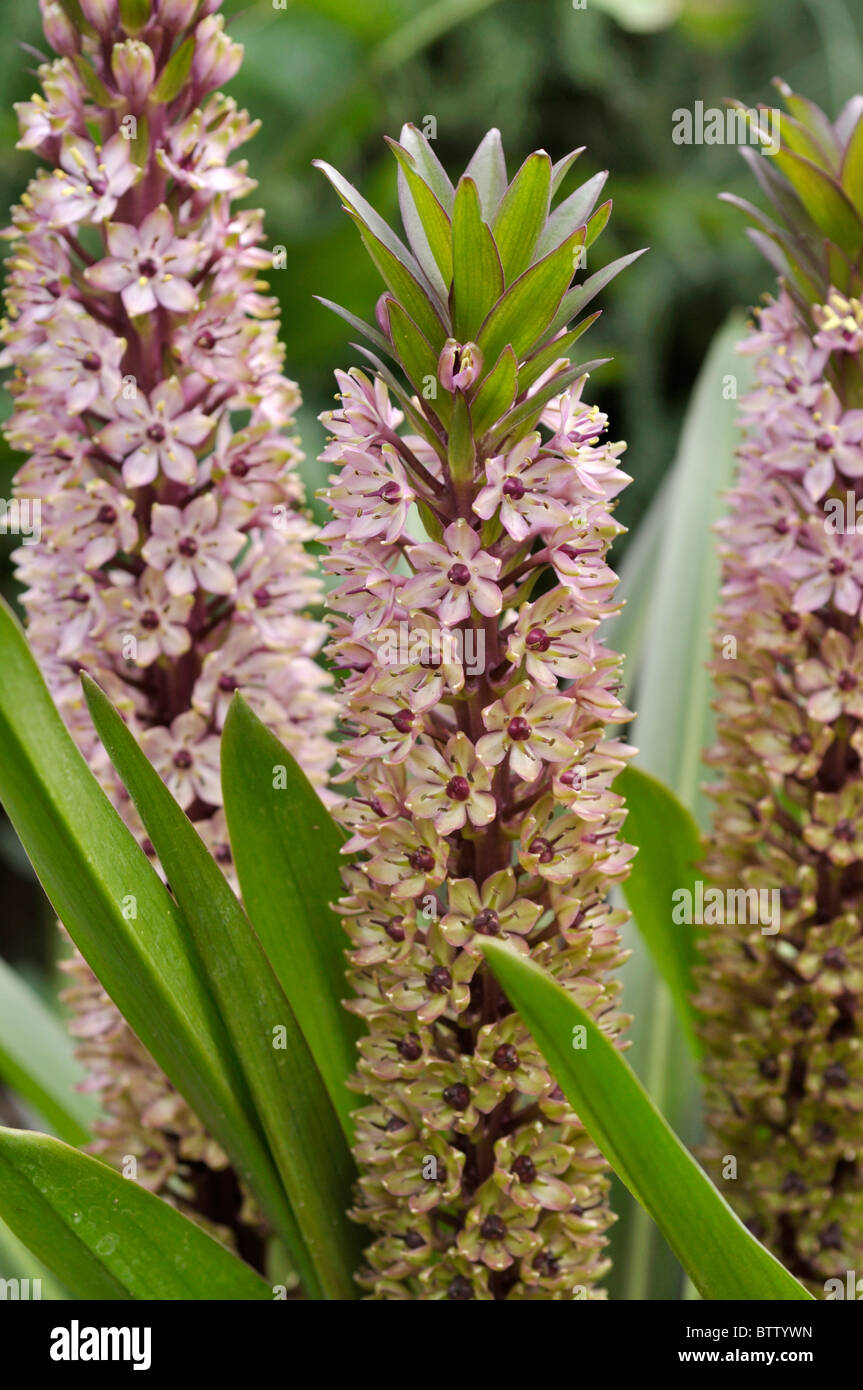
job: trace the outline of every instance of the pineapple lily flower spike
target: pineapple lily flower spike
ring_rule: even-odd
[[[243,51],[224,31],[218,0],[155,0],[135,4],[82,0],[79,8],[42,4],[46,36],[59,56],[38,69],[43,93],[18,106],[22,146],[44,163],[13,214],[3,339],[15,408],[4,429],[11,446],[29,455],[15,479],[20,508],[39,509],[42,539],[15,552],[32,648],[64,720],[129,826],[152,855],[134,808],[102,750],[81,695],[79,672],[86,671],[110,694],[167,784],[235,886],[219,776],[219,735],[232,693],[238,689],[320,785],[326,779],[332,711],[324,673],[312,660],[325,631],[305,615],[321,591],[302,544],[314,531],[302,513],[293,420],[300,393],[283,372],[276,302],[260,276],[274,261],[264,246],[261,211],[232,206],[256,187],[235,155],[257,129],[234,101],[214,91],[239,68]],[[74,1034],[106,1115],[97,1128],[99,1154],[226,1229],[237,1224],[242,1197],[224,1154],[145,1051],[80,955],[70,962]]]
[[[544,1058],[482,959],[482,942],[496,936],[542,965],[617,1039],[624,1022],[617,1008],[621,913],[609,906],[608,891],[626,875],[633,851],[618,839],[625,809],[610,786],[631,750],[605,733],[628,716],[618,698],[620,659],[601,642],[601,622],[616,610],[607,550],[621,528],[613,519],[613,500],[629,480],[618,464],[625,445],[606,440],[606,417],[582,398],[590,367],[571,364],[572,346],[597,315],[569,324],[632,255],[571,286],[610,213],[609,202],[593,211],[605,176],[598,175],[552,206],[579,150],[554,165],[543,150],[529,155],[510,183],[497,130],[485,137],[455,189],[424,136],[408,125],[393,142],[406,244],[337,172],[322,164],[386,285],[373,326],[337,309],[372,346],[360,349],[374,370],[337,373],[340,404],[323,418],[332,437],[322,457],[333,466],[325,567],[335,578],[330,656],[345,677],[338,693],[346,734],[338,753],[349,795],[335,812],[350,834],[341,909],[350,939],[351,1008],[365,1021],[354,1088],[362,1094],[355,1151],[360,1172],[355,1215],[373,1234],[360,1282],[374,1299],[601,1299],[609,1212],[607,1165],[552,1077]]]
[[[763,922],[705,932],[700,996],[714,1165],[737,1180],[721,1185],[752,1229],[798,1277],[821,1295],[863,1262],[863,1053],[860,1046],[860,992],[863,987],[863,629],[863,545],[858,524],[863,494],[863,97],[853,98],[833,124],[818,107],[779,84],[788,110],[780,116],[781,147],[773,160],[745,155],[771,205],[770,214],[730,196],[756,223],[751,234],[779,275],[779,291],[758,313],[742,350],[757,359],[755,388],[742,403],[743,442],[737,480],[720,533],[724,585],[715,629],[718,738],[708,760],[720,769],[708,869],[719,886],[772,891],[776,907]]]

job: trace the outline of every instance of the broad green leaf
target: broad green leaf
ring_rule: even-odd
[[[626,707],[632,702],[635,679],[643,651],[645,633],[651,614],[653,589],[666,536],[667,514],[670,491],[670,478],[667,473],[630,539],[620,569],[620,582],[615,594],[615,603],[622,604],[621,611],[609,619],[604,631],[604,643],[623,655],[623,685],[619,696]],[[616,733],[626,729],[626,725],[616,726]]]
[[[299,766],[238,694],[233,697],[222,737],[222,776],[226,814],[244,905],[308,1043],[347,1136],[352,1134],[350,1114],[358,1102],[344,1086],[355,1067],[355,1043],[362,1030],[359,1021],[342,1006],[347,993],[344,953],[347,941],[341,922],[331,906],[343,893],[339,869],[343,836]]]
[[[184,87],[190,71],[195,49],[195,37],[191,34],[175,51],[165,67],[153,92],[153,100],[167,104],[172,102]]]
[[[428,294],[413,274],[402,265],[377,238],[360,225],[361,239],[387,287],[424,334],[437,354],[442,350],[446,336],[442,319],[433,306]]]
[[[508,345],[501,354],[493,368],[483,380],[471,402],[470,411],[473,435],[478,439],[498,420],[507,412],[515,401],[517,389],[518,365],[512,350]]]
[[[0,604],[0,798],[58,917],[105,989],[152,1056],[228,1154],[279,1232],[293,1227],[292,1218],[258,1124],[251,1098],[184,916],[91,773],[57,713],[21,629],[8,607]]]
[[[560,330],[588,305],[619,273],[645,253],[647,247],[612,261],[590,276],[580,285],[573,287],[564,297],[549,330],[553,333]]]
[[[4,1221],[0,1220],[0,1280],[17,1281],[17,1291],[21,1299],[37,1298],[43,1301],[72,1301],[75,1297],[18,1238]],[[14,1296],[12,1290],[1,1284],[7,1299]]]
[[[434,412],[446,427],[449,422],[452,411],[452,397],[444,388],[439,386],[437,374],[438,360],[427,340],[396,300],[387,298],[386,305],[394,347],[411,383],[426,402],[426,407]],[[427,398],[424,392],[425,385],[428,378],[434,383],[437,394],[431,398]]]
[[[223,1017],[286,1192],[300,1236],[292,1232],[288,1247],[311,1297],[350,1298],[356,1294],[352,1276],[359,1249],[358,1233],[346,1217],[355,1167],[334,1110],[290,1006],[242,908],[213,857],[152,766],[119,715],[99,687],[84,676],[86,698],[95,727],[139,813],[196,942],[203,966]]]
[[[0,1078],[30,1104],[61,1138],[73,1144],[84,1145],[91,1139],[91,1124],[100,1111],[96,1098],[78,1093],[75,1088],[85,1077],[84,1069],[74,1059],[70,1037],[57,1016],[15,970],[0,959]]]
[[[724,494],[733,479],[735,449],[739,441],[738,402],[751,381],[751,359],[734,351],[745,332],[745,318],[735,314],[715,337],[695,385],[671,471],[642,526],[653,528],[652,512],[661,512],[659,555],[650,587],[650,609],[644,621],[638,669],[626,674],[636,693],[637,718],[628,735],[639,751],[638,767],[662,781],[692,814],[702,831],[707,827],[710,806],[700,787],[707,774],[700,759],[714,737],[707,664],[710,658],[712,621],[719,590],[719,565],[713,528],[724,508]],[[635,935],[633,957],[622,972],[624,1008],[633,1015],[630,1060],[653,1100],[687,1141],[696,1138],[698,1079],[668,986],[643,960],[644,946]],[[632,1299],[677,1297],[680,1277],[643,1212],[622,1210],[614,1234],[617,1267],[626,1281],[620,1295]]]
[[[492,128],[486,133],[468,164],[464,176],[475,184],[479,198],[482,217],[490,224],[493,220],[508,183],[505,159],[500,132],[497,128]]]
[[[550,157],[543,151],[530,154],[513,179],[502,200],[493,225],[494,236],[503,269],[506,284],[510,284],[532,261],[534,248],[548,215],[552,166]]]
[[[711,630],[721,582],[713,527],[724,511],[724,494],[731,485],[739,441],[738,402],[750,387],[752,359],[734,350],[747,331],[743,315],[734,314],[716,336],[700,371],[686,415],[672,468],[666,530],[638,683],[638,716],[632,731],[632,740],[639,749],[639,767],[661,780],[683,803],[703,830],[708,823],[709,803],[699,791],[704,775],[702,752],[712,741],[713,720],[710,710],[710,678],[706,667],[711,655]]]
[[[453,328],[459,342],[476,341],[480,327],[502,294],[504,286],[501,264],[491,231],[483,220],[477,188],[473,180],[465,175],[459,181],[454,204],[452,230],[452,247],[453,269],[452,300]]]
[[[781,148],[773,157],[775,164],[786,176],[801,199],[810,216],[819,228],[853,258],[858,257],[863,239],[863,223],[845,194],[833,178],[809,160]]]
[[[535,263],[512,284],[495,306],[483,325],[477,340],[486,360],[496,361],[503,348],[509,344],[519,360],[539,341],[554,317],[574,274],[575,249],[584,243],[584,227],[578,229],[552,253]]]
[[[702,1296],[712,1300],[809,1300],[811,1296],[748,1231],[654,1105],[622,1055],[589,1014],[545,971],[503,943],[483,942],[483,952],[507,996],[533,1034],[556,1079],[587,1130],[623,1182],[656,1223]]]
[[[695,1014],[692,1003],[694,988],[693,969],[697,955],[694,928],[672,922],[673,894],[680,889],[695,894],[696,866],[703,846],[692,815],[663,784],[636,766],[628,766],[616,780],[614,790],[626,798],[625,838],[639,850],[622,888],[636,923],[649,948],[657,967],[670,989],[689,1045],[696,1057],[701,1051],[695,1028]]]
[[[585,224],[595,206],[599,195],[608,177],[608,171],[601,171],[583,184],[558,205],[553,211],[537,244],[535,253],[537,257],[545,256],[555,249],[576,229]]]
[[[20,1240],[80,1298],[99,1300],[265,1300],[273,1298],[272,1290],[256,1272],[172,1206],[100,1161],[45,1135],[0,1128],[0,1215]]]

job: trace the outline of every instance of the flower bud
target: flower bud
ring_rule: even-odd
[[[196,84],[204,90],[210,90],[225,84],[236,74],[242,61],[243,50],[242,45],[233,42],[224,31],[224,20],[221,15],[206,17],[198,26],[196,32],[196,49],[192,66],[192,77]]]
[[[82,11],[85,19],[102,34],[107,34],[116,22],[118,9],[117,0],[80,0]]]
[[[482,369],[483,359],[482,353],[477,344],[471,342],[461,345],[453,338],[448,338],[441,352],[438,363],[438,378],[442,386],[450,392],[457,390],[466,391],[478,378]]]
[[[80,37],[75,27],[60,5],[52,0],[40,0],[40,7],[42,12],[43,28],[46,38],[55,52],[63,56],[72,56],[80,51]]]
[[[112,71],[119,91],[134,106],[142,106],[151,91],[155,77],[155,62],[153,52],[147,43],[140,40],[130,39],[114,46],[112,54]]]
[[[175,31],[183,30],[189,27],[197,12],[197,0],[159,0],[158,11],[159,22],[166,28]]]

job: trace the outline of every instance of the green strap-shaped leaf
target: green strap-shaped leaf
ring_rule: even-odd
[[[331,906],[343,892],[339,869],[343,836],[298,764],[237,693],[231,702],[222,737],[222,782],[232,850],[246,909],[301,1027],[347,1135],[351,1135],[350,1111],[358,1104],[344,1084],[355,1068],[355,1043],[362,1029],[356,1017],[345,1010],[342,1003],[347,994],[344,954],[347,941],[340,919]]]
[[[489,226],[484,222],[476,184],[465,175],[460,179],[455,198],[452,229],[453,281],[452,294],[453,331],[460,342],[475,341],[481,325],[502,294],[504,287],[503,270]]]
[[[79,1297],[100,1300],[264,1300],[273,1298],[272,1289],[250,1267],[176,1209],[100,1161],[45,1135],[0,1128],[0,1215],[18,1238]]]
[[[20,627],[7,605],[0,605],[0,798],[56,913],[99,980],[149,1052],[231,1158],[280,1233],[294,1229],[293,1219],[260,1129],[251,1098],[202,966],[185,918],[89,770],[55,708]]]
[[[303,1240],[293,1237],[290,1249],[310,1296],[349,1299],[357,1293],[352,1278],[360,1250],[359,1233],[346,1216],[355,1172],[352,1157],[321,1078],[288,1001],[243,910],[218,865],[104,693],[85,676],[85,691],[93,722],[140,815],[197,944],[204,969],[224,1019]]]
[[[587,1012],[547,973],[503,943],[483,942],[484,954],[505,992],[530,1029],[563,1092],[616,1173],[652,1217],[704,1299],[713,1300],[809,1300],[812,1296],[748,1231],[659,1112],[620,1053]]]
[[[313,296],[319,303],[339,316],[352,328],[388,356],[392,357],[393,353],[392,345],[378,328],[367,323],[342,306],[321,296]]]
[[[702,831],[708,823],[709,802],[701,790],[704,777],[702,754],[714,739],[708,666],[711,653],[711,633],[721,574],[712,527],[723,511],[723,495],[733,477],[735,449],[739,441],[738,400],[750,388],[751,358],[737,354],[735,347],[746,331],[743,315],[733,315],[714,339],[700,373],[686,415],[673,466],[641,526],[655,527],[654,511],[660,513],[658,562],[649,575],[650,605],[644,620],[638,668],[626,674],[636,685],[638,714],[629,736],[639,750],[638,767],[661,780],[690,812]],[[689,1140],[698,1108],[698,1078],[669,989],[655,970],[643,942],[635,934],[632,957],[621,974],[624,1007],[632,1016],[630,1061],[651,1096],[678,1132]],[[622,1208],[612,1239],[618,1247],[616,1268],[627,1282],[621,1296],[634,1299],[678,1297],[680,1273],[642,1210]]]
[[[695,1027],[695,1012],[691,1001],[694,990],[693,970],[697,955],[693,926],[673,923],[674,893],[688,891],[693,902],[697,872],[696,864],[702,852],[702,843],[692,815],[661,782],[634,766],[628,766],[615,781],[615,791],[625,797],[627,810],[625,837],[639,851],[622,888],[636,923],[651,952],[654,962],[670,989],[687,1040],[696,1057],[701,1050]]]
[[[63,1285],[22,1241],[15,1235],[7,1224],[0,1219],[0,1279],[18,1281],[18,1291],[21,1296],[39,1298],[43,1301],[71,1301],[74,1297],[71,1291]]]
[[[84,1069],[74,1059],[71,1040],[60,1020],[16,971],[0,959],[0,1078],[32,1106],[62,1139],[77,1145],[87,1144],[91,1136],[90,1126],[100,1110],[95,1097],[78,1093],[75,1088],[85,1077]]]
[[[513,179],[502,200],[493,225],[494,237],[500,257],[506,284],[510,284],[532,261],[535,245],[548,215],[552,166],[549,156],[543,150],[529,155]]]

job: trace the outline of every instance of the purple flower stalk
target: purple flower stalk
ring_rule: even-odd
[[[600,641],[599,625],[616,607],[607,547],[621,528],[612,518],[613,500],[629,480],[618,464],[624,445],[606,441],[606,417],[582,399],[587,369],[570,366],[570,348],[589,320],[567,333],[566,324],[591,292],[569,284],[610,205],[589,216],[599,188],[582,188],[551,210],[551,197],[575,156],[554,167],[544,151],[531,155],[509,186],[498,132],[490,133],[455,190],[424,137],[408,126],[396,145],[406,246],[333,170],[328,171],[388,286],[368,337],[404,373],[410,391],[381,363],[373,377],[357,369],[338,374],[339,406],[323,418],[333,437],[322,457],[333,466],[326,568],[340,581],[330,594],[334,631],[329,655],[346,674],[339,696],[347,736],[339,755],[352,794],[338,809],[357,857],[343,873],[353,1007],[369,1028],[359,1045],[356,1155],[361,1172],[355,1215],[373,1234],[360,1280],[374,1299],[601,1299],[609,1212],[607,1166],[556,1085],[538,1049],[482,960],[482,940],[496,936],[545,966],[616,1036],[621,1026],[613,971],[622,959],[618,929],[626,914],[611,909],[607,892],[625,875],[632,851],[617,839],[625,811],[610,786],[630,750],[606,737],[606,725],[628,717],[618,700],[619,658]]]
[[[705,932],[701,990],[712,1156],[724,1190],[753,1230],[815,1294],[863,1261],[863,1055],[860,1048],[860,999],[863,986],[863,779],[863,642],[860,637],[863,590],[863,283],[859,270],[863,217],[844,150],[862,137],[858,97],[833,125],[820,110],[784,90],[790,109],[806,123],[824,169],[819,184],[848,209],[847,225],[816,225],[829,204],[802,207],[812,190],[795,144],[777,157],[778,174],[762,182],[788,225],[761,243],[783,270],[780,292],[761,309],[741,350],[755,358],[755,387],[742,403],[743,444],[736,483],[720,530],[723,586],[715,631],[718,738],[708,760],[720,769],[708,872],[722,889],[773,896],[778,908]],[[805,128],[783,116],[793,134]]]
[[[41,510],[41,540],[15,552],[33,648],[64,718],[96,774],[149,853],[141,826],[95,735],[80,693],[79,673],[86,669],[117,704],[165,781],[234,883],[219,780],[219,733],[231,695],[238,689],[320,785],[327,777],[332,702],[315,658],[325,630],[306,615],[321,593],[303,546],[313,530],[303,515],[293,423],[299,390],[283,375],[277,306],[260,277],[274,262],[263,244],[262,213],[232,207],[256,186],[233,154],[256,132],[246,113],[214,90],[237,72],[242,50],[227,37],[213,0],[165,0],[120,10],[115,0],[80,0],[84,21],[74,24],[59,4],[42,3],[46,35],[59,56],[39,69],[42,92],[18,107],[22,146],[45,163],[13,214],[3,361],[14,369],[8,441],[30,457],[16,476],[16,493]],[[100,1152],[116,1163],[137,1159],[139,1181],[183,1197],[224,1224],[233,1222],[237,1187],[219,1150],[134,1037],[81,958],[74,959],[69,995],[91,1088],[100,1092],[107,1118],[98,1126]]]

